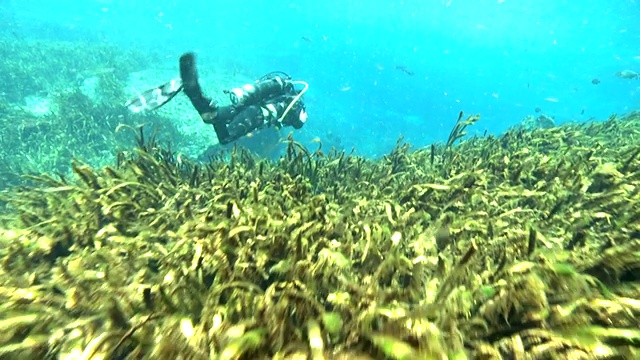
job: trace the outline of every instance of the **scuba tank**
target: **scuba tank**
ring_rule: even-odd
[[[247,84],[241,87],[232,89],[229,92],[230,99],[232,104],[239,107],[256,104],[267,99],[292,91],[293,85],[289,78],[275,75],[268,75],[252,84]]]

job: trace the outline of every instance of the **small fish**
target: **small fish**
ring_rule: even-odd
[[[403,65],[400,65],[396,66],[396,69],[401,71],[410,76],[414,76],[412,75],[416,74],[405,66]]]
[[[582,109],[581,113],[579,114],[584,115],[585,109]]]
[[[301,39],[307,42],[312,42],[312,41],[309,37],[303,36],[301,36]]]
[[[591,83],[594,85],[596,85],[600,84],[600,80],[596,78],[592,79]]]
[[[541,108],[539,107],[537,107],[533,110],[537,113],[540,113],[541,112]]]
[[[640,73],[630,70],[624,70],[615,73],[615,76],[625,79],[640,79]]]

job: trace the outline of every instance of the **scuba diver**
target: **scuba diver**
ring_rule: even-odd
[[[224,92],[230,95],[231,105],[219,106],[215,101],[204,96],[198,81],[198,75],[195,62],[195,57],[193,53],[186,53],[180,57],[180,78],[172,80],[158,87],[146,91],[126,103],[129,110],[135,113],[157,109],[167,103],[183,90],[204,122],[212,125],[216,133],[220,144],[228,144],[254,131],[269,127],[281,128],[287,126],[291,126],[296,129],[300,129],[306,121],[308,116],[301,98],[308,88],[308,84],[301,81],[292,81],[290,76],[281,72],[273,72],[264,76],[252,84],[247,84],[239,88],[235,88]],[[299,91],[295,89],[295,85],[304,85],[303,89]]]

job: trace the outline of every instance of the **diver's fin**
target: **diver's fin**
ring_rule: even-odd
[[[131,111],[135,113],[154,110],[162,106],[168,102],[180,92],[183,88],[182,81],[179,79],[174,79],[158,87],[145,91],[138,96],[128,101],[125,105]]]

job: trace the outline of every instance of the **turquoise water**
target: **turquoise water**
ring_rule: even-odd
[[[445,140],[460,111],[482,114],[482,119],[472,132],[500,133],[529,115],[545,114],[554,118],[557,123],[606,118],[614,113],[621,114],[640,108],[640,80],[618,78],[613,74],[624,69],[640,71],[640,3],[631,0],[608,1],[423,0],[391,1],[190,1],[30,1],[4,0],[0,5],[0,23],[3,34],[17,37],[74,40],[95,40],[120,46],[151,50],[160,55],[156,66],[165,69],[177,66],[177,59],[184,51],[195,51],[203,63],[227,64],[231,72],[241,68],[243,78],[257,78],[270,71],[282,70],[311,86],[305,98],[310,116],[307,126],[295,133],[295,137],[308,144],[314,138],[349,149],[354,146],[362,154],[376,156],[389,151],[400,135],[418,147]],[[208,88],[204,92],[222,91]]]

